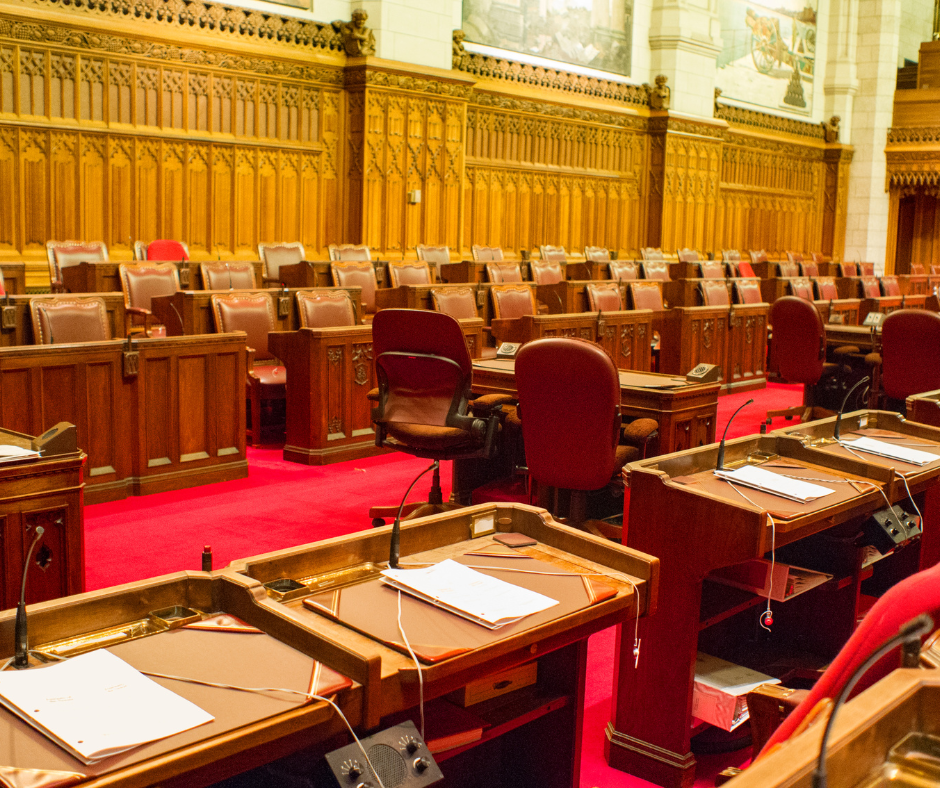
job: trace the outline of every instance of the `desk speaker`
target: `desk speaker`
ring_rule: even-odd
[[[367,738],[361,739],[362,747],[368,755],[368,759],[385,788],[424,788],[443,782],[443,775],[411,720],[381,731]],[[342,788],[378,788],[378,783],[356,742],[352,743],[327,754],[325,758],[336,785]]]
[[[686,374],[686,380],[690,383],[711,383],[719,381],[721,376],[721,368],[718,366],[704,363],[700,363]]]

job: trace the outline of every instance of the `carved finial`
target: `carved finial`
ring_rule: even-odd
[[[717,87],[714,90],[714,113],[717,117],[719,110],[720,106],[718,101],[723,92],[721,88]]]
[[[371,56],[376,54],[376,45],[373,31],[365,25],[369,14],[363,9],[357,9],[352,12],[350,22],[339,22],[333,24],[341,33],[346,53],[350,56]]]
[[[658,110],[668,110],[669,106],[671,91],[667,84],[668,80],[668,76],[660,74],[655,77],[655,87],[649,88],[649,102],[651,109]]]
[[[839,142],[840,126],[841,117],[835,115],[830,118],[828,122],[823,122],[825,143],[834,143]]]
[[[457,68],[462,61],[462,59],[467,53],[464,46],[465,32],[461,29],[454,29],[452,35],[452,55],[453,67]]]

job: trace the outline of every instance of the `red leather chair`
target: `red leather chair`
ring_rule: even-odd
[[[875,276],[875,264],[873,263],[860,262],[858,265],[859,271],[860,276]]]
[[[741,262],[741,256],[739,250],[726,250],[722,249],[721,252],[723,262],[737,264]]]
[[[700,277],[704,279],[724,279],[726,274],[724,264],[719,261],[700,261],[698,266]]]
[[[389,309],[378,312],[373,323],[373,351],[378,382],[377,403],[372,413],[377,445],[420,457],[442,460],[492,456],[499,420],[499,413],[492,410],[483,418],[474,417],[470,411],[472,364],[460,326],[454,318],[436,311]],[[428,504],[409,504],[403,511],[410,517],[416,517],[460,507],[443,503],[439,471],[434,472]],[[397,506],[371,508],[370,512],[374,525],[382,524],[382,518],[394,516]]]
[[[813,262],[804,262],[800,264],[800,275],[804,277],[817,277],[819,274],[819,267],[817,263]]]
[[[493,317],[490,328],[494,339],[497,343],[522,341],[517,332],[516,323],[520,317],[537,314],[537,306],[534,290],[531,286],[524,284],[508,285],[495,285],[490,288],[493,311]]]
[[[564,264],[568,261],[564,247],[547,245],[539,245],[541,261],[544,263],[553,263]]]
[[[347,327],[357,325],[356,310],[348,291],[301,291],[296,293],[296,300],[298,311],[300,328],[324,328]]]
[[[589,310],[593,312],[602,311],[602,312],[619,311],[623,309],[620,286],[617,282],[606,282],[602,283],[591,283],[585,286]]]
[[[907,396],[940,388],[940,315],[926,310],[914,309],[903,309],[890,313],[882,322],[881,383],[885,395],[891,399],[900,401],[902,409]]]
[[[785,278],[791,278],[798,277],[800,274],[799,264],[788,262],[780,262],[778,265],[779,276]]]
[[[724,279],[706,279],[701,282],[699,286],[699,293],[703,306],[728,306],[731,302],[729,291]]]
[[[491,247],[479,245],[472,245],[471,250],[473,260],[477,262],[498,262],[504,260],[503,252],[501,247]]]
[[[329,257],[330,261],[366,261],[371,262],[371,254],[368,246],[361,244],[339,244],[341,245],[330,244],[328,247]]]
[[[752,264],[765,263],[769,261],[768,255],[766,251],[762,249],[763,250],[749,250],[748,253]]]
[[[639,271],[637,263],[630,261],[610,261],[609,268],[610,278],[615,281],[633,281],[639,279]]]
[[[420,262],[388,262],[388,272],[390,279],[391,287],[399,287],[403,285],[428,285],[433,283],[432,277],[428,263]]]
[[[897,277],[893,276],[883,276],[880,281],[882,294],[885,296],[901,296],[901,291]]]
[[[306,253],[303,245],[299,242],[291,242],[289,243],[259,243],[258,248],[260,258],[262,262],[262,272],[264,284],[278,285],[281,281],[279,273],[281,266],[296,265],[306,260]]]
[[[814,388],[824,377],[835,378],[839,373],[839,365],[826,362],[826,339],[824,326],[819,313],[812,301],[794,296],[785,296],[775,301],[771,308],[769,321],[773,328],[770,355],[773,364],[782,379],[788,383],[800,383],[804,385],[803,405],[799,407],[767,412],[766,418],[768,425],[776,415],[788,418],[798,414],[803,422],[811,418],[822,418],[832,414],[814,406],[813,396]]]
[[[679,262],[688,263],[698,263],[701,259],[697,251],[688,248],[684,248],[677,251],[677,258]]]
[[[640,249],[642,261],[664,261],[663,251],[659,248],[645,247]]]
[[[656,261],[644,260],[641,264],[641,269],[643,274],[643,278],[648,280],[671,281],[670,277],[668,264],[664,261]]]
[[[786,258],[789,263],[794,263],[801,266],[804,262],[804,258],[802,254],[797,252],[786,251]]]
[[[204,288],[208,290],[222,290],[226,289],[233,290],[256,289],[254,266],[249,262],[242,263],[234,262],[217,263],[201,263],[199,267]]]
[[[557,284],[565,279],[564,273],[559,262],[555,261],[537,261],[533,260],[530,264],[532,279],[537,285],[542,285]]]
[[[836,284],[834,277],[817,277],[814,282],[817,297],[821,300],[834,300],[839,298]]]
[[[910,265],[910,274],[916,276],[926,276],[926,270],[924,265],[919,263],[913,263],[913,261]]]
[[[662,291],[659,286],[651,282],[636,281],[628,283],[628,293],[630,297],[631,305],[631,309],[642,309],[663,310],[664,306],[662,296]]]
[[[736,295],[736,303],[745,304],[752,304],[763,303],[763,299],[758,281],[746,279],[737,279],[734,284],[734,291]]]
[[[471,286],[455,288],[432,288],[430,292],[434,310],[450,316],[458,320],[465,319],[474,319],[479,317],[476,302],[476,292]]]
[[[515,262],[492,261],[486,263],[485,268],[489,282],[496,284],[511,283],[521,283],[523,280],[521,270],[519,264]]]
[[[793,278],[789,284],[790,290],[792,295],[808,301],[813,301],[813,290],[812,283],[809,279],[801,278]]]
[[[153,323],[153,315],[150,308],[152,297],[172,295],[180,290],[179,275],[175,263],[121,264],[119,270],[125,302],[125,334],[130,334],[135,326],[142,329],[146,335],[151,337],[166,336],[165,326]]]
[[[341,287],[360,287],[363,306],[367,321],[376,311],[375,296],[377,285],[375,270],[373,264],[368,261],[331,261],[330,266],[331,274],[334,286]]]
[[[155,240],[147,244],[141,241],[135,242],[135,259],[140,261],[161,262],[181,262],[189,260],[188,245],[184,242],[173,240]]]
[[[286,400],[286,370],[271,353],[268,346],[268,334],[276,328],[275,308],[269,293],[240,293],[211,296],[211,304],[217,332],[246,332],[249,351],[249,360],[246,392],[250,405],[251,422],[249,429],[251,444],[258,447],[262,441],[262,403]]]
[[[416,250],[418,260],[426,263],[434,269],[437,278],[439,278],[440,270],[440,265],[445,265],[450,263],[450,251],[448,246],[437,246],[418,244]]]
[[[608,263],[611,261],[610,250],[605,247],[586,246],[584,249],[584,254],[585,258],[588,262],[599,263]]]
[[[36,298],[30,299],[30,310],[34,341],[37,345],[108,341],[112,338],[104,300],[99,297],[81,298],[59,297],[50,299]]]
[[[840,263],[839,268],[840,276],[845,277],[855,277],[859,276],[859,269],[857,263]]]
[[[65,292],[61,274],[61,269],[85,262],[109,262],[108,250],[104,242],[52,241],[46,241],[47,258],[50,274],[51,289],[53,293]]]
[[[868,276],[860,278],[860,285],[862,298],[877,298],[881,297],[881,289],[877,278]]]

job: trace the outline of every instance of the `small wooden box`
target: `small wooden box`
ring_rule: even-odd
[[[461,706],[466,707],[479,703],[534,684],[537,679],[537,662],[533,661],[471,682],[464,687],[450,694],[449,699]]]

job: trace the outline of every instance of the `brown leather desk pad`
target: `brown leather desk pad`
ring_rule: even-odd
[[[139,670],[247,687],[276,687],[330,694],[351,686],[351,681],[300,652],[263,633],[191,630],[183,628],[120,644],[107,649]],[[160,684],[189,700],[215,717],[212,722],[90,765],[84,765],[43,735],[0,707],[0,784],[44,785],[40,782],[17,782],[14,776],[5,772],[9,768],[72,772],[93,776],[117,770],[226,733],[303,705],[307,700],[297,695],[268,693],[262,694],[204,686],[186,682],[153,678]]]
[[[936,460],[940,461],[940,443],[927,439],[887,430],[870,428],[843,432],[842,437],[850,443],[857,437],[867,437],[901,446],[905,446],[929,453],[938,455]],[[935,467],[933,462],[920,466],[894,459],[880,456],[857,450],[854,454],[839,444],[827,444],[816,448],[823,451],[856,460],[861,459],[869,464],[893,468],[901,475],[910,476]]]
[[[730,483],[714,475],[714,470],[709,470],[686,476],[675,477],[670,481],[721,498],[740,505],[748,505],[745,495],[757,507],[768,512],[774,518],[787,520],[813,513],[865,494],[875,489],[868,480],[860,480],[856,477],[834,472],[827,472],[786,458],[776,458],[760,464],[760,468],[783,475],[826,486],[835,492],[804,504],[742,485]],[[855,484],[846,483],[845,479],[851,479]]]
[[[654,389],[677,388],[688,384],[684,378],[658,374],[629,371],[620,371],[619,375],[621,388],[639,388]],[[514,359],[491,359],[483,361],[475,361],[472,368],[477,369],[502,372],[510,375],[514,374]]]
[[[467,553],[454,559],[507,582],[535,591],[558,601],[557,605],[496,630],[492,630],[404,593],[401,594],[402,625],[410,645],[422,662],[435,663],[516,635],[616,595],[613,581],[594,575],[566,573],[556,565],[516,554],[505,557]],[[398,592],[374,577],[365,582],[305,598],[304,606],[315,612],[329,617],[401,652],[408,654],[398,628]],[[419,555],[402,561],[403,568],[421,559]]]

